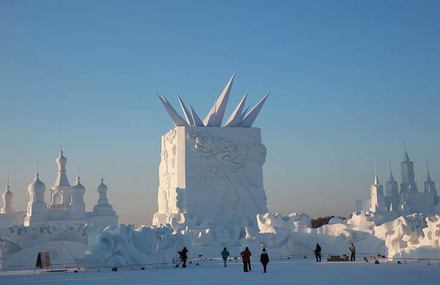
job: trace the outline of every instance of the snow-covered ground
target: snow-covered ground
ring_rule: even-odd
[[[403,264],[389,263],[374,264],[361,262],[351,263],[331,263],[327,262],[317,263],[306,261],[279,260],[269,263],[268,274],[263,274],[261,265],[253,260],[253,272],[243,273],[241,263],[235,262],[224,268],[219,261],[203,262],[197,267],[194,262],[187,268],[155,268],[143,270],[120,270],[114,273],[108,270],[99,272],[94,271],[74,273],[33,273],[33,271],[0,272],[0,285],[50,284],[79,285],[101,285],[124,284],[135,285],[140,284],[144,285],[153,284],[159,285],[164,284],[202,284],[206,285],[217,284],[314,284],[393,284],[421,284],[425,285],[434,284],[439,284],[440,276],[440,266],[438,262],[429,265],[425,262]]]

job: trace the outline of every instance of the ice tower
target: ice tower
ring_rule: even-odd
[[[240,224],[250,225],[255,224],[256,214],[267,212],[266,197],[263,184],[263,172],[262,167],[265,161],[266,149],[261,140],[261,129],[252,126],[267,98],[268,93],[250,109],[245,109],[247,94],[244,95],[224,125],[222,125],[227,103],[234,79],[233,75],[203,121],[202,121],[192,106],[188,109],[180,97],[178,98],[184,117],[180,116],[165,97],[158,96],[176,126],[161,137],[161,160],[159,168],[158,208],[153,218],[153,225],[184,223],[191,226]]]

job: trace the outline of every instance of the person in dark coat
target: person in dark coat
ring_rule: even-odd
[[[356,249],[356,248],[353,242],[352,242],[350,247],[349,249],[351,253],[350,261],[355,261]]]
[[[260,256],[260,262],[262,263],[264,271],[264,273],[266,273],[267,265],[269,262],[269,257],[267,253],[265,248],[264,247]]]
[[[241,255],[243,263],[244,272],[252,271],[251,270],[251,266],[250,261],[251,253],[248,247],[246,247],[244,251],[242,251],[240,255]]]
[[[178,251],[180,258],[183,264],[182,267],[184,268],[186,267],[187,255],[188,251],[185,246],[181,251]]]
[[[227,265],[227,260],[230,254],[226,247],[224,247],[223,251],[221,253],[222,258],[224,263],[224,267],[228,266]]]
[[[317,242],[316,247],[314,252],[315,254],[316,262],[321,262],[321,248],[319,244]]]

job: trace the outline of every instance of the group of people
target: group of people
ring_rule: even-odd
[[[248,272],[251,271],[251,252],[247,246],[245,250],[240,253],[242,259],[244,272]],[[263,267],[263,271],[265,274],[267,270],[267,266],[269,262],[269,257],[265,248],[264,247],[260,256],[260,262],[262,263]],[[188,255],[188,251],[186,247],[185,247],[180,251],[178,251],[178,252],[183,269],[184,267],[185,269],[186,265]],[[230,255],[230,254],[226,247],[225,246],[221,253],[221,256],[224,263],[224,267],[227,267],[227,261]],[[177,267],[180,265],[178,264],[175,266]]]
[[[252,271],[251,268],[251,256],[252,254],[248,247],[246,247],[245,250],[240,253],[243,264],[243,271],[246,272]],[[269,257],[265,248],[263,248],[260,257],[260,262],[262,263],[263,267],[263,272],[266,273],[267,271],[267,266],[269,262]],[[227,267],[227,261],[230,255],[230,254],[226,247],[225,246],[221,253],[221,257],[222,257],[224,263],[224,267]]]
[[[247,272],[252,271],[251,268],[251,252],[247,246],[245,249],[245,250],[240,253],[242,260],[243,264],[243,268],[244,272]],[[265,248],[263,248],[261,253],[260,256],[260,261],[263,266],[263,273],[266,273],[267,271],[267,266],[269,262],[269,257],[267,252]]]
[[[355,261],[356,259],[356,248],[353,242],[352,241],[349,248],[350,252],[350,261]],[[322,252],[321,246],[317,243],[314,251],[315,255],[316,262],[321,262],[321,250]]]
[[[245,250],[240,253],[243,264],[243,271],[246,272],[252,271],[251,268],[251,258],[252,254],[248,247],[246,247]],[[267,252],[265,248],[263,248],[260,257],[260,261],[263,266],[263,272],[266,273],[267,271],[267,266],[269,262],[269,257]],[[185,246],[181,251],[178,251],[180,258],[181,263],[182,261],[182,267],[186,267],[186,263],[188,255],[187,256],[188,251]],[[230,253],[225,246],[221,253],[221,256],[225,267],[227,267],[227,261],[230,255]],[[321,262],[321,253],[322,249],[318,242],[314,251],[316,262]],[[356,248],[353,242],[352,242],[349,248],[351,254],[350,261],[355,261]]]

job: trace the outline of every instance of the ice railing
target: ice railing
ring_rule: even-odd
[[[31,270],[35,273],[41,272],[42,273],[47,272],[92,271],[96,272],[107,271],[111,271],[150,270],[164,268],[181,267],[181,262],[176,258],[171,262],[159,262],[139,264],[132,264],[121,266],[85,266],[79,263],[55,263],[50,266],[52,267],[41,269],[31,268],[27,265],[21,265],[11,266],[5,269],[5,271],[10,271]],[[378,261],[381,263],[389,263],[394,262],[400,264],[404,264],[413,263],[429,265],[440,265],[440,258],[422,257],[418,258],[404,257],[389,257],[376,253],[356,253],[356,263],[374,262]],[[281,255],[271,255],[270,258],[271,262],[289,262],[293,263],[304,262],[315,262],[315,255],[309,253],[299,254]],[[222,260],[221,257],[199,257],[188,258],[187,262],[188,266],[196,266],[210,264],[220,264]],[[228,258],[228,264],[241,263],[241,257],[237,256],[232,256]],[[322,262],[328,262],[326,258],[336,254],[324,252],[322,255]],[[256,256],[252,261],[252,263],[259,263],[259,258]],[[349,261],[333,261],[332,263],[338,263],[351,262]]]

